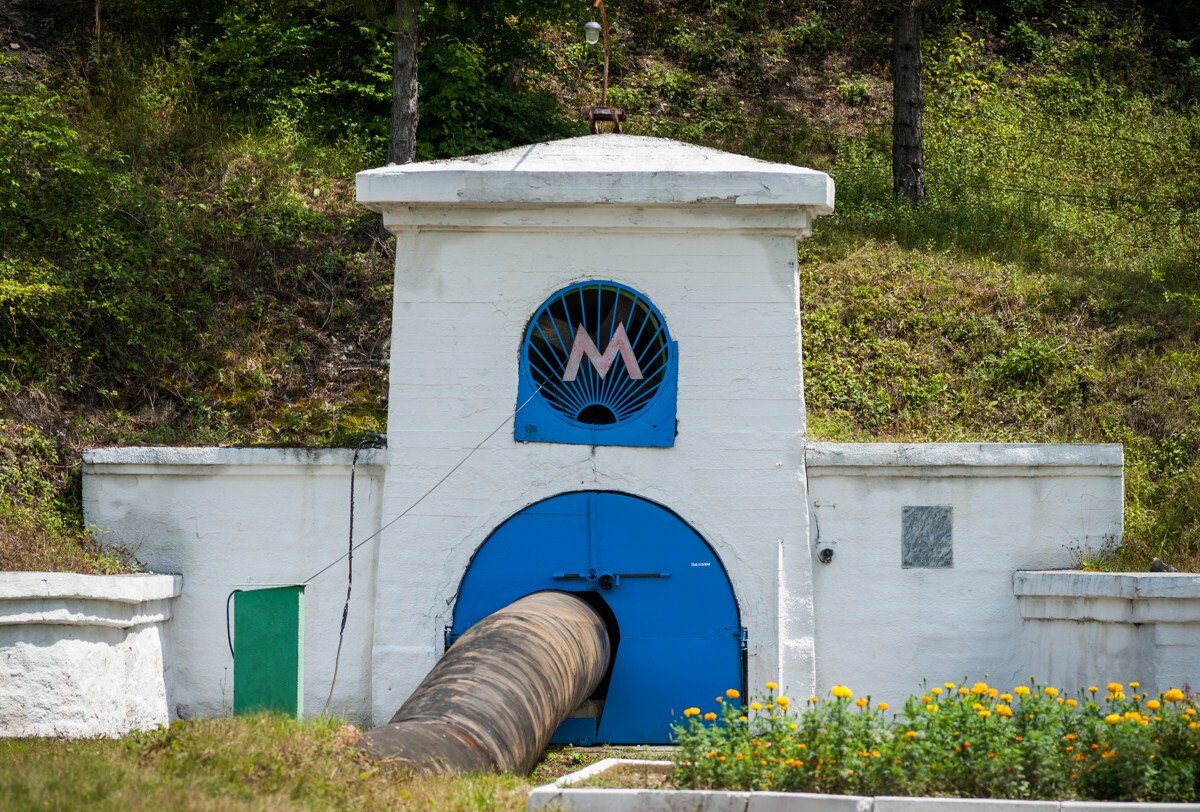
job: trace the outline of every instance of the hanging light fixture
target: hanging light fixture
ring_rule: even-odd
[[[600,24],[594,20],[585,23],[584,28],[585,41],[590,45],[594,46],[599,42],[601,35],[602,28]]]
[[[596,45],[602,38],[604,49],[602,87],[600,104],[585,111],[591,134],[598,133],[597,123],[601,121],[612,121],[614,132],[623,133],[622,122],[626,119],[623,110],[607,106],[607,97],[610,55],[609,40],[609,30],[604,0],[594,0],[592,7],[600,11],[600,23],[592,19],[584,25],[585,41],[590,45]]]

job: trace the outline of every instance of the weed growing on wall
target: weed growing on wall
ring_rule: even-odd
[[[1006,691],[981,681],[930,685],[895,710],[838,684],[825,699],[814,696],[800,702],[779,693],[774,682],[745,706],[735,689],[716,699],[712,709],[687,708],[683,721],[673,727],[678,747],[672,781],[678,787],[874,795],[948,796],[984,798],[1190,801],[1200,797],[1200,727],[1196,696],[1175,688],[1152,695],[1135,682],[1090,686],[1074,696],[1032,680]]]

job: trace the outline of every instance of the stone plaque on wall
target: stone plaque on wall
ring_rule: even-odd
[[[902,568],[949,568],[953,566],[952,525],[952,506],[903,506],[902,511]]]

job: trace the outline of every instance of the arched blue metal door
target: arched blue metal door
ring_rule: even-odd
[[[520,511],[495,530],[477,552],[460,586],[451,635],[456,637],[480,619],[524,595],[541,590],[594,591],[613,612],[619,637],[602,711],[595,732],[582,733],[577,724],[566,737],[580,743],[667,743],[671,725],[689,705],[712,706],[714,697],[731,687],[742,687],[742,637],[736,601],[725,570],[709,545],[677,515],[647,500],[613,492],[576,492],[547,499]]]

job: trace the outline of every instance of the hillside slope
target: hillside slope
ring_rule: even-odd
[[[1086,562],[1140,568],[1154,555],[1187,569],[1200,567],[1200,120],[1200,74],[1194,46],[1147,7],[1049,3],[1022,17],[1004,2],[971,14],[947,4],[932,19],[926,45],[929,200],[916,212],[891,203],[888,146],[887,20],[871,2],[782,3],[614,0],[614,100],[630,113],[629,129],[822,168],[838,180],[838,209],[801,248],[808,405],[813,436],[832,439],[1123,442],[1127,450],[1127,544],[1120,552],[1081,552]],[[121,552],[99,550],[79,524],[79,449],[101,443],[346,444],[384,425],[391,258],[373,218],[354,204],[350,180],[355,170],[381,162],[381,127],[386,127],[386,40],[380,21],[314,2],[116,7],[97,45],[74,5],[3,3],[6,36],[34,33],[0,69],[0,490],[0,568],[120,568]],[[513,0],[486,11],[428,6],[423,52],[423,156],[457,154],[583,131],[575,111],[594,96],[598,57],[578,41],[579,10]]]

